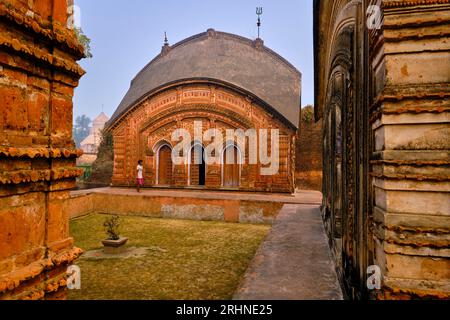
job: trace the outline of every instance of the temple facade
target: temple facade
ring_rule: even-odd
[[[171,46],[166,43],[162,49],[161,54],[148,64],[131,82],[131,87],[107,126],[114,136],[114,163],[113,186],[134,186],[136,179],[136,167],[138,160],[143,160],[145,186],[152,187],[200,188],[276,192],[293,192],[294,186],[297,129],[299,125],[301,105],[301,74],[287,61],[265,46],[261,38],[254,41],[235,35],[211,30],[189,38]],[[182,161],[174,164],[171,154],[181,140],[173,133],[182,128],[189,134],[188,146],[178,153]],[[214,150],[207,149],[214,143]],[[206,155],[216,159],[212,162]],[[213,132],[209,137],[206,130]],[[217,135],[222,135],[220,143]]]
[[[362,299],[370,297],[379,299],[450,298],[450,163],[449,159],[450,139],[450,43],[449,39],[450,3],[446,0],[376,1],[316,1],[314,3],[316,120],[323,122],[324,131],[323,184],[323,216],[339,275],[348,297]]]

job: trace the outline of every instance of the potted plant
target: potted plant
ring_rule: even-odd
[[[120,217],[116,215],[107,218],[104,223],[104,227],[107,234],[108,238],[102,241],[106,253],[120,253],[120,248],[126,244],[129,238],[121,237],[119,233],[119,228],[120,224],[119,221]]]

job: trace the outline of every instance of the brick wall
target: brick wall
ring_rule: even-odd
[[[88,191],[78,191],[72,192],[70,199],[65,203],[65,210],[69,213],[70,219],[75,219],[93,213],[121,215],[140,216],[155,218],[181,219],[207,221],[221,221],[241,223],[271,224],[283,206],[284,202],[246,199],[248,200],[211,198],[205,199],[200,199],[195,197],[188,197],[140,194],[135,193],[131,194],[109,193],[100,189],[93,189]]]
[[[64,203],[69,197],[69,189],[75,187],[75,178],[81,173],[75,167],[75,161],[80,152],[76,150],[72,138],[72,103],[73,91],[84,72],[75,62],[84,56],[84,48],[78,44],[74,32],[66,27],[67,17],[67,0],[28,1],[6,0],[0,3],[0,299],[60,299],[65,297],[66,279],[66,269],[79,255],[81,251],[73,246],[73,239],[69,236],[68,213],[64,208]]]
[[[296,170],[295,177],[297,190],[298,189],[322,191],[322,153],[323,145],[322,122],[315,122],[312,108],[308,107],[302,109],[301,124],[297,139],[296,152]]]

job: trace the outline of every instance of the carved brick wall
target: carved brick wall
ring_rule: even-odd
[[[73,32],[67,29],[67,0],[39,0],[31,1],[5,0],[0,3],[0,299],[60,299],[66,296],[66,268],[80,253],[80,249],[73,247],[73,239],[69,236],[68,213],[63,208],[65,200],[69,198],[69,189],[75,187],[75,178],[81,173],[75,167],[75,160],[80,155],[72,140],[72,100],[74,89],[84,72],[75,62],[84,56],[84,48],[79,45]]]
[[[324,195],[323,216],[340,277],[348,296],[357,299],[365,298],[386,299],[450,298],[450,201],[450,164],[449,160],[450,140],[450,48],[449,44],[450,0],[378,1],[316,1],[316,117],[324,122]],[[381,291],[367,288],[367,266],[379,265],[382,275]],[[368,5],[380,5],[381,28],[367,28],[367,12]]]
[[[204,129],[215,128],[220,130],[225,138],[225,129],[257,129],[280,130],[280,149],[279,174],[272,176],[264,176],[260,174],[261,163],[249,165],[248,142],[246,148],[245,163],[241,166],[240,190],[278,192],[290,192],[294,191],[295,150],[294,146],[296,130],[286,124],[256,102],[242,94],[227,88],[205,83],[196,83],[192,84],[183,84],[150,97],[138,105],[128,114],[114,124],[111,128],[114,138],[114,152],[115,156],[113,184],[117,186],[131,186],[135,184],[136,176],[136,166],[139,159],[144,160],[145,183],[148,187],[157,185],[157,158],[157,148],[162,142],[166,142],[172,147],[179,143],[171,140],[172,132],[179,128],[187,129],[194,140],[194,121],[201,121]],[[222,189],[222,169],[220,165],[209,165],[206,170],[206,189]],[[187,187],[189,183],[189,165],[174,166],[172,187]],[[203,143],[206,147],[209,142]]]
[[[383,267],[385,290],[381,298],[400,297],[430,297],[450,298],[450,134],[450,1],[383,1],[384,22],[382,32],[371,32],[372,65],[376,100],[371,107],[372,115],[370,121],[373,131],[374,147],[372,159],[375,202],[374,215],[375,263]]]

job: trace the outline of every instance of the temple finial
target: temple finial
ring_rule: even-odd
[[[263,13],[263,8],[261,7],[257,7],[256,9],[256,13],[258,17],[257,25],[258,29],[258,39],[260,38],[260,34],[261,20],[261,16]]]
[[[164,32],[164,45],[167,46],[169,45],[168,38],[167,39],[167,34],[168,33]]]
[[[161,55],[163,56],[167,55],[170,51],[170,49],[171,49],[167,38],[167,34],[168,33],[164,32],[164,45],[162,46]]]

